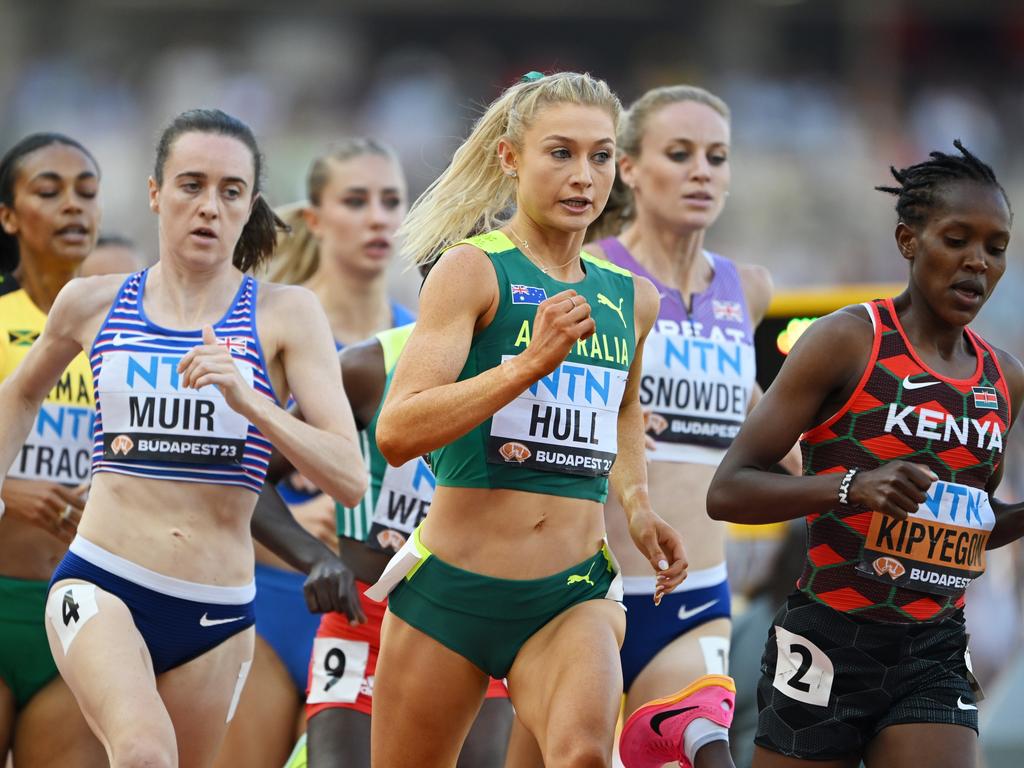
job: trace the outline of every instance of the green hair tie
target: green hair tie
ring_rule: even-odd
[[[531,71],[521,76],[521,82],[528,83],[537,81],[543,78],[544,74],[538,71]]]

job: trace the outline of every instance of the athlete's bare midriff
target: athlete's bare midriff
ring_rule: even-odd
[[[103,472],[95,474],[78,532],[81,536],[112,553],[158,573],[189,581],[218,586],[241,586],[252,582],[254,565],[250,523],[256,500],[255,493],[242,488],[130,477]]]
[[[559,572],[588,558],[600,549],[604,535],[603,504],[593,501],[501,489],[454,488],[437,486],[429,514],[421,527],[421,540],[437,557],[455,566],[487,576],[511,579],[542,578]]]
[[[648,463],[648,490],[653,510],[681,534],[685,546],[689,571],[694,572],[717,566],[724,561],[726,524],[710,519],[706,511],[706,495],[717,467],[709,465],[653,461]],[[606,511],[606,521],[611,544],[624,576],[654,576],[650,563],[632,544],[623,509],[610,495]]]

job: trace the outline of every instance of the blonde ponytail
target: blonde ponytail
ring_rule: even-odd
[[[413,264],[430,263],[445,248],[474,234],[501,226],[507,219],[516,197],[516,183],[501,171],[497,149],[499,139],[507,138],[517,147],[522,147],[522,136],[541,108],[563,102],[605,108],[616,122],[621,109],[619,100],[604,81],[585,74],[565,72],[523,81],[508,88],[488,108],[474,126],[469,136],[454,154],[450,164],[413,204],[397,235],[407,256]]]

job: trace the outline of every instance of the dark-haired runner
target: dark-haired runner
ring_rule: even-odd
[[[1016,358],[991,346],[968,328],[1002,276],[1012,216],[1007,197],[990,168],[955,142],[959,155],[932,152],[930,160],[893,173],[899,186],[879,188],[897,196],[896,244],[910,268],[908,287],[898,296],[846,308],[816,322],[800,339],[768,393],[747,421],[721,465],[709,492],[709,511],[715,518],[761,524],[806,516],[808,528],[807,560],[798,588],[776,616],[763,656],[755,768],[790,768],[806,764],[830,768],[855,768],[862,759],[869,768],[969,768],[976,765],[978,712],[969,677],[963,609],[965,587],[985,570],[985,549],[1008,543],[1024,533],[1024,507],[1003,504],[992,496],[1001,478],[1005,436],[1024,397],[1024,369]],[[802,432],[805,477],[776,476],[766,471]]]
[[[14,461],[1,493],[7,512],[0,521],[0,763],[11,747],[18,768],[67,764],[73,759],[78,766],[106,765],[104,751],[88,729],[64,681],[60,679],[47,642],[43,620],[48,581],[74,535],[89,478],[92,421],[96,417],[88,358],[78,354],[46,397],[31,432]],[[101,214],[99,194],[100,171],[93,156],[75,140],[60,134],[30,134],[11,148],[0,162],[0,382],[10,376],[44,330],[48,312],[60,290],[73,278],[94,247]]]
[[[150,189],[150,207],[159,217],[160,262],[153,268],[133,275],[72,280],[57,296],[44,331],[13,375],[0,388],[0,466],[6,471],[32,424],[35,411],[67,365],[80,350],[90,350],[98,414],[93,451],[93,481],[78,534],[54,575],[46,607],[47,632],[57,665],[115,766],[206,765],[213,757],[245,680],[252,649],[253,558],[249,522],[264,476],[271,441],[306,475],[337,498],[356,500],[366,487],[351,415],[343,395],[328,324],[314,298],[298,288],[261,286],[241,272],[254,267],[272,251],[277,221],[260,194],[262,161],[252,132],[241,122],[213,109],[180,114],[162,135]],[[310,424],[293,419],[274,401],[291,390]]]

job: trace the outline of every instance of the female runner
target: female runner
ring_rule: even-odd
[[[976,765],[978,714],[971,683],[962,608],[966,586],[984,571],[984,550],[1010,542],[1024,533],[1024,505],[1007,506],[993,497],[1001,476],[1005,436],[1024,397],[1024,369],[1014,357],[991,346],[968,328],[1002,277],[1012,217],[1007,197],[989,167],[956,142],[957,155],[933,152],[929,160],[892,173],[899,186],[878,188],[897,196],[896,244],[909,266],[909,285],[900,295],[842,309],[814,323],[791,352],[770,391],[749,418],[719,468],[708,495],[709,513],[716,518],[756,524],[807,517],[807,559],[796,590],[775,616],[763,657],[754,766],[764,768],[810,765],[832,768],[922,766],[968,768]],[[806,477],[784,477],[766,471],[800,434]]]
[[[703,89],[679,84],[647,91],[619,120],[619,189],[622,199],[604,212],[600,226],[619,229],[605,220],[617,218],[626,223],[617,235],[587,246],[587,250],[654,282],[662,299],[657,323],[646,343],[640,402],[650,413],[648,430],[654,442],[648,465],[651,505],[688,540],[702,545],[690,554],[687,581],[658,607],[650,600],[657,587],[646,560],[627,544],[630,538],[620,507],[610,502],[605,512],[612,549],[620,554],[627,609],[627,631],[621,653],[627,718],[652,699],[678,699],[691,694],[732,702],[733,684],[725,677],[730,635],[730,595],[725,562],[725,525],[708,518],[703,501],[715,469],[759,392],[755,379],[754,331],[766,311],[772,291],[769,273],[761,266],[739,265],[703,249],[705,234],[722,212],[730,185],[730,114],[725,102]],[[656,739],[640,713],[623,731],[619,749],[628,767],[694,760],[696,751],[713,740],[723,742],[703,754],[701,766],[732,766],[727,747],[728,709],[716,726],[699,723],[690,735],[688,752],[673,740]],[[719,760],[707,762],[717,750]]]
[[[15,458],[1,493],[7,514],[0,520],[0,763],[12,747],[17,766],[106,765],[103,750],[89,730],[63,680],[58,675],[47,643],[43,617],[48,581],[74,535],[84,502],[84,491],[89,479],[94,399],[88,360],[80,353],[66,369],[55,387],[46,395],[33,429]],[[100,171],[93,155],[74,139],[53,132],[26,136],[0,158],[0,381],[8,378],[39,338],[58,292],[74,277],[95,245],[101,214],[99,194]]]
[[[387,297],[387,269],[395,250],[394,235],[406,211],[406,183],[400,166],[392,151],[372,138],[349,138],[334,145],[329,153],[314,159],[307,178],[308,205],[292,209],[286,217],[292,231],[282,236],[265,272],[269,281],[304,286],[313,292],[326,312],[337,348],[362,340],[381,330],[413,321],[410,311]],[[255,768],[279,768],[306,724],[303,709],[310,656],[320,617],[309,612],[303,593],[304,577],[258,543],[256,548],[257,634],[252,668],[234,720],[225,739],[217,766],[227,768],[242,764]],[[332,547],[337,545],[334,500],[317,492],[303,476],[293,474],[277,487],[298,521]]]
[[[430,512],[378,583],[377,595],[397,580],[385,617],[374,689],[372,756],[374,766],[452,765],[480,705],[489,677],[506,678],[517,715],[537,740],[546,766],[609,764],[621,685],[618,651],[625,625],[617,572],[605,543],[602,507],[613,461],[634,540],[659,575],[659,597],[681,583],[686,565],[680,536],[652,512],[647,496],[642,413],[637,395],[643,342],[657,314],[657,292],[648,280],[581,253],[584,233],[605,205],[614,175],[615,127],[620,103],[604,82],[575,72],[544,77],[533,73],[493,102],[445,171],[417,202],[403,226],[406,246],[418,263],[444,252],[423,284],[420,319],[403,353],[376,428],[380,452],[396,467],[430,450],[438,482]],[[516,206],[507,222],[499,216]]]
[[[253,612],[251,516],[273,442],[301,471],[334,496],[354,501],[366,488],[354,428],[334,361],[329,327],[313,297],[300,289],[260,285],[241,273],[255,266],[272,251],[277,220],[260,194],[262,161],[253,135],[245,124],[215,109],[180,114],[161,135],[149,202],[159,221],[159,263],[130,277],[99,277],[71,281],[56,298],[45,329],[15,373],[0,388],[0,467],[9,467],[46,394],[78,351],[89,349],[97,404],[92,485],[76,538],[55,573],[46,606],[47,633],[55,660],[113,765],[210,765],[232,715],[251,659]],[[291,392],[304,407],[307,425],[286,414],[274,400]]]

